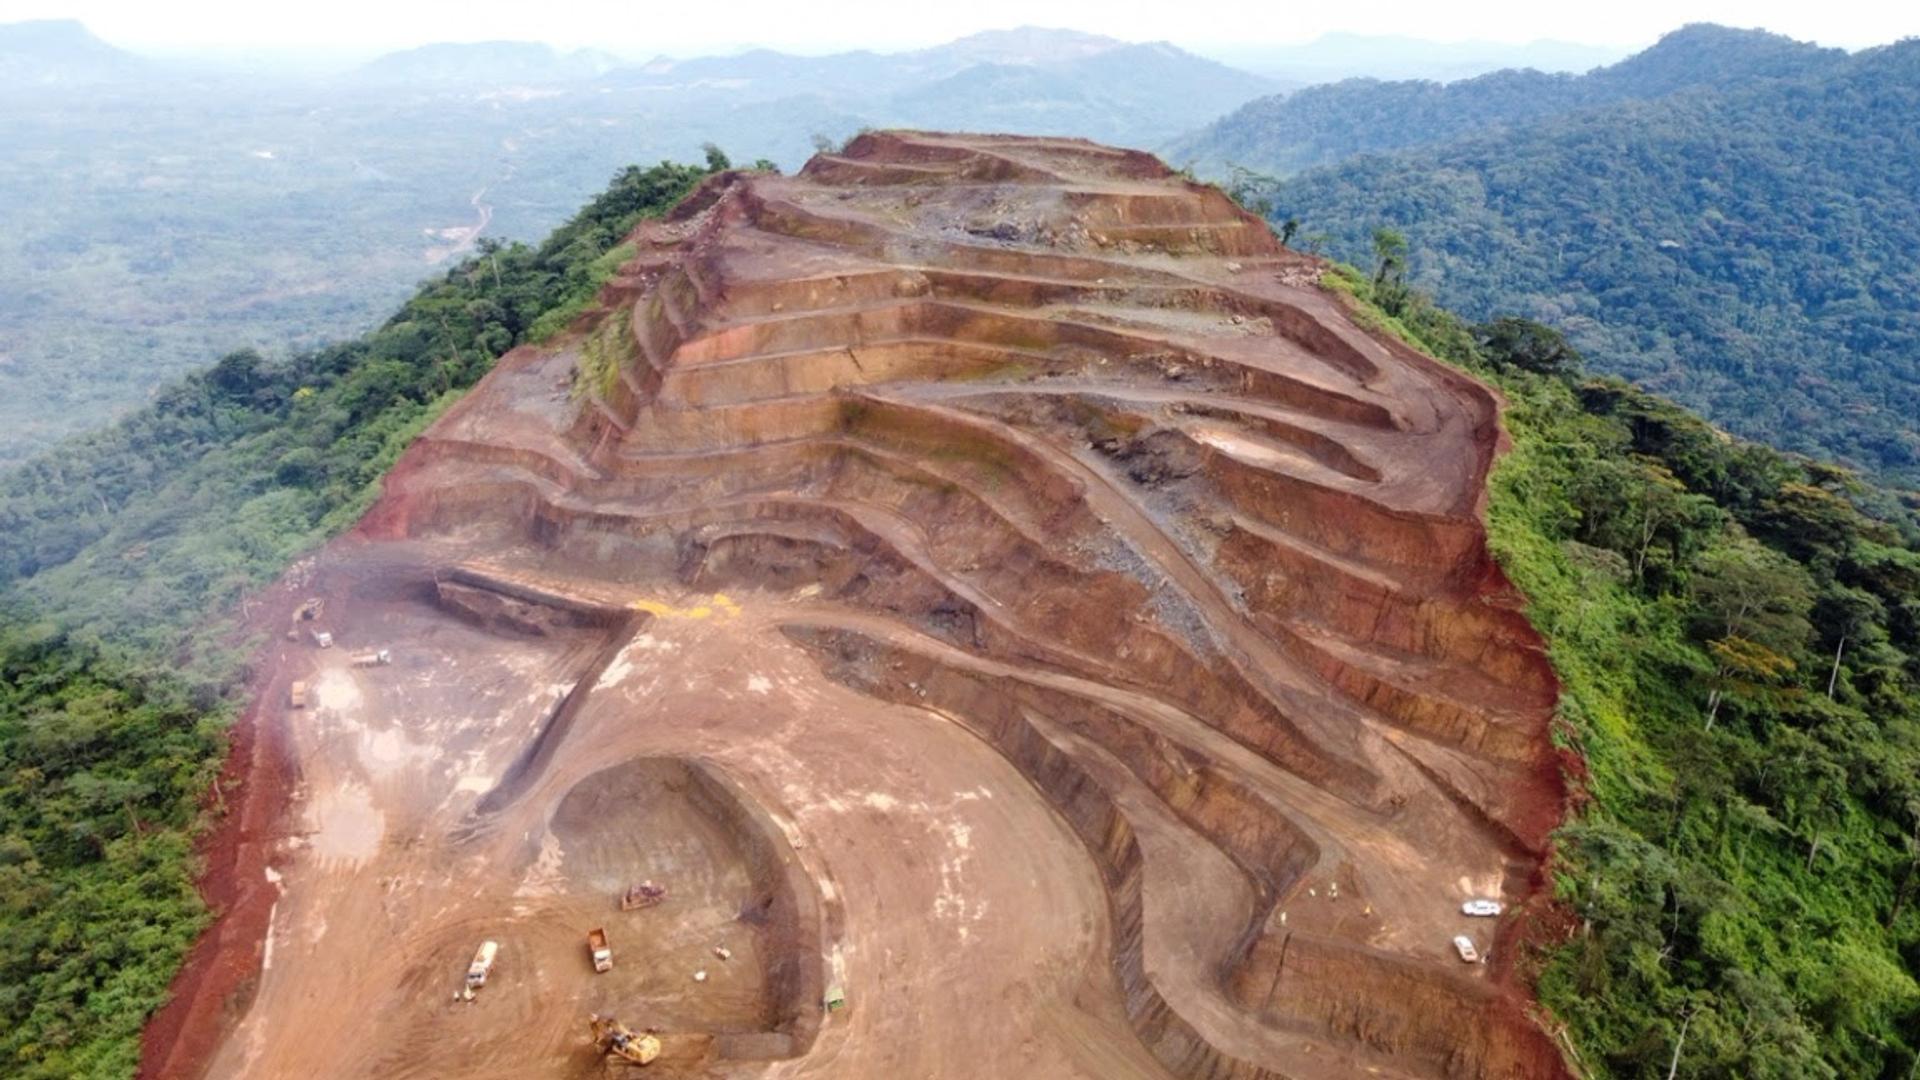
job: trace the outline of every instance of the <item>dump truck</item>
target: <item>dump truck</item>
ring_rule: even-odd
[[[324,649],[331,648],[333,644],[333,638],[330,632],[313,628],[309,632],[312,642],[318,647]]]
[[[352,666],[365,668],[390,665],[392,661],[389,650],[381,649],[355,653],[350,656],[349,661]]]
[[[478,948],[467,970],[462,996],[464,1000],[472,1001],[476,990],[484,986],[495,965],[499,949],[498,942],[486,939]]]
[[[298,623],[320,619],[324,611],[324,599],[313,597],[306,600],[296,608],[292,614],[286,636],[289,641],[298,640]]]
[[[613,964],[611,952],[606,933],[603,928],[596,928],[588,932],[587,945],[594,970],[598,973],[604,973],[612,969]]]
[[[619,905],[621,910],[625,911],[654,905],[662,901],[668,895],[665,887],[648,880],[628,888],[620,898]]]
[[[309,703],[309,691],[308,684],[303,681],[293,681],[289,687],[288,698],[289,706],[294,709],[305,709]]]
[[[661,1041],[652,1034],[635,1033],[616,1019],[593,1014],[590,1020],[590,1028],[596,1049],[604,1055],[632,1064],[644,1066],[655,1060],[661,1052]]]

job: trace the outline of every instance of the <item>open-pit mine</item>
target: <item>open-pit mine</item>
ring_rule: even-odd
[[[1071,140],[876,132],[793,175],[721,173],[630,238],[636,254],[565,336],[511,353],[407,452],[361,525],[297,567],[265,603],[273,636],[242,756],[256,795],[235,811],[229,911],[195,956],[149,1071],[221,1077],[775,1076],[780,1077],[1556,1077],[1567,1072],[1512,963],[1564,790],[1548,731],[1558,688],[1540,644],[1486,549],[1485,481],[1501,442],[1498,397],[1472,379],[1362,327],[1257,217],[1145,155]]]

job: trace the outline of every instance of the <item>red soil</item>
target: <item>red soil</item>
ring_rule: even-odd
[[[238,1015],[246,1009],[259,971],[261,951],[279,888],[266,876],[282,840],[297,772],[286,751],[284,732],[272,719],[262,723],[262,713],[275,713],[266,682],[252,688],[253,701],[230,731],[228,754],[205,808],[218,814],[217,823],[204,837],[197,851],[203,867],[198,886],[215,919],[194,945],[172,983],[169,1002],[151,1017],[144,1031],[139,1077],[200,1076]],[[274,610],[290,610],[283,598]]]
[[[392,646],[394,669],[349,670],[336,653],[277,650],[269,683],[316,671],[324,700],[307,714],[256,706],[256,728],[282,730],[308,790],[257,997],[209,1061],[213,1075],[593,1075],[600,1065],[579,1037],[587,1012],[612,1010],[665,1031],[670,1074],[869,1076],[1538,1077],[1566,1072],[1513,967],[1564,792],[1548,729],[1559,686],[1484,542],[1485,478],[1501,442],[1498,397],[1470,378],[1361,328],[1257,219],[1146,155],[1066,140],[882,132],[812,161],[798,177],[724,175],[633,238],[640,253],[565,341],[513,352],[406,455],[356,534],[328,547],[315,579],[346,643]],[[264,926],[230,915],[149,1041],[155,1074],[196,1075]],[[605,915],[603,891],[645,869],[688,883],[687,905],[615,932],[631,961],[599,980],[579,972],[578,933]],[[447,984],[483,935],[516,960],[474,1007],[448,1006]],[[242,912],[264,867],[241,841],[211,880]],[[741,955],[716,985],[686,979],[719,934]],[[1503,898],[1509,919],[1466,919],[1462,899]],[[1463,965],[1453,935],[1471,934],[1493,962]],[[821,1013],[826,988],[844,991],[852,1009]]]

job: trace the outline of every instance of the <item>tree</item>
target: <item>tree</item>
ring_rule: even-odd
[[[1697,559],[1690,591],[1696,608],[1695,631],[1705,638],[1716,666],[1708,701],[1707,730],[1711,730],[1728,692],[1746,700],[1767,701],[1773,687],[1796,667],[1795,658],[1811,635],[1812,582],[1804,567],[1740,534],[1709,550]]]
[[[250,396],[260,381],[260,369],[264,363],[259,353],[251,349],[243,349],[226,354],[214,366],[208,376],[211,385],[223,396],[233,399],[242,399]]]
[[[1474,337],[1486,359],[1497,367],[1516,368],[1541,374],[1555,375],[1577,373],[1583,365],[1583,359],[1558,330],[1528,319],[1506,316],[1473,327]]]
[[[1383,226],[1375,229],[1372,238],[1373,249],[1377,262],[1373,283],[1377,290],[1391,280],[1396,281],[1402,276],[1408,247],[1406,237],[1396,230]]]
[[[1581,542],[1619,553],[1628,560],[1632,579],[1636,584],[1664,586],[1676,578],[1685,562],[1723,528],[1724,517],[1709,499],[1693,493],[1659,461],[1635,455],[1623,458],[1602,453],[1589,460],[1572,479],[1568,494],[1581,516],[1576,536]]]
[[[1695,562],[1690,594],[1699,611],[1696,628],[1707,637],[1741,637],[1778,652],[1792,654],[1801,651],[1812,632],[1809,617],[1813,600],[1813,582],[1804,567],[1740,534],[1732,534],[1727,541],[1705,551]]]
[[[1405,264],[1408,247],[1406,237],[1396,230],[1381,226],[1373,232],[1373,248],[1377,262],[1373,283],[1375,300],[1388,314],[1397,316],[1404,311],[1410,296],[1410,291],[1404,280]]]

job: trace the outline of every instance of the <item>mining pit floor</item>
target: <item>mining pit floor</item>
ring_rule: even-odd
[[[589,314],[554,344],[518,349],[407,452],[361,526],[292,570],[254,616],[274,637],[229,772],[233,806],[211,850],[208,889],[221,913],[147,1036],[146,1075],[234,1077],[1539,1077],[1566,1073],[1512,962],[1564,794],[1547,730],[1558,685],[1484,544],[1484,482],[1500,442],[1497,397],[1467,377],[1366,331],[1258,221],[1144,155],[1071,140],[876,132],[788,177],[726,173],[633,237],[638,253]],[[602,1058],[586,1034],[595,1012],[661,1036],[661,1060],[637,1071]],[[480,941],[499,942],[497,967],[470,1002],[458,994]],[[615,898],[642,879],[667,886],[663,903],[622,912]],[[606,929],[615,967],[595,975],[584,938]],[[1505,918],[1466,918],[1461,902],[1500,898]],[[325,613],[279,637],[309,596]],[[1454,936],[1469,935],[1489,962],[1462,963]],[[354,666],[368,649],[390,650],[391,665]]]

